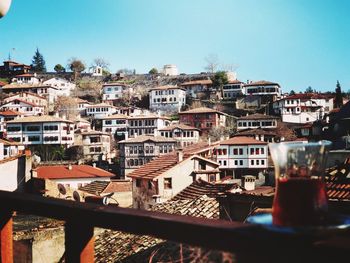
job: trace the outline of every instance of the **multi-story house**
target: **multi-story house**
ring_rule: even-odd
[[[113,115],[105,117],[102,120],[102,131],[111,134],[114,138],[127,139],[128,137],[128,116],[121,114],[113,114]]]
[[[209,79],[206,79],[202,80],[197,80],[185,82],[180,85],[184,88],[185,88],[186,92],[187,95],[193,98],[200,98],[200,94],[203,94],[209,91],[212,86],[212,81]]]
[[[234,137],[227,140],[221,141],[219,146],[217,146],[215,150],[216,160],[219,164],[220,169],[225,176],[232,176],[235,178],[239,178],[244,175],[253,175],[257,176],[261,172],[268,168],[268,143],[264,142],[248,137],[241,136],[239,137]]]
[[[197,108],[182,112],[179,112],[180,122],[180,123],[195,127],[199,129],[203,132],[205,133],[209,132],[212,128],[217,127],[225,127],[226,125],[226,120],[227,114],[224,113],[213,109],[204,107],[199,107],[201,108]]]
[[[151,115],[130,116],[127,121],[128,123],[128,137],[132,138],[141,135],[148,135],[153,136],[157,135],[159,129],[160,129],[169,125],[170,125],[170,119],[166,117],[163,117],[158,115],[150,114]]]
[[[31,66],[20,63],[14,61],[8,60],[9,61],[4,61],[2,66],[0,66],[0,77],[9,77],[21,74],[24,74],[29,73],[30,69],[31,71]]]
[[[163,128],[158,130],[158,134],[161,136],[168,138],[172,138],[176,140],[178,146],[185,147],[192,144],[197,143],[199,142],[200,136],[200,130],[194,127],[183,124],[175,124]]]
[[[35,104],[39,106],[42,106],[46,108],[48,107],[48,103],[47,99],[34,93],[28,92],[22,92],[9,96],[4,99],[4,103],[10,102],[11,101],[15,99],[19,99]]]
[[[7,127],[7,138],[13,141],[21,143],[25,145],[60,145],[71,146],[74,141],[74,124],[70,121],[53,116],[42,115],[44,116],[35,116],[19,118],[13,120],[6,123]]]
[[[111,134],[99,131],[90,130],[88,131],[76,131],[74,137],[75,137],[74,144],[79,145],[83,147],[83,151],[84,159],[92,161],[110,161],[111,157]]]
[[[71,95],[71,91],[75,89],[76,87],[77,86],[73,83],[65,79],[54,77],[56,78],[52,78],[43,82],[44,85],[48,85],[57,88],[58,92],[58,96],[69,96]]]
[[[6,94],[12,94],[20,92],[29,92],[34,93],[43,97],[47,99],[49,103],[54,103],[58,95],[58,88],[47,85],[39,84],[34,85],[26,84],[19,84],[13,83],[15,84],[11,84],[3,86],[1,90]]]
[[[227,83],[228,84],[223,85],[223,99],[226,100],[233,100],[239,97],[243,96],[243,87],[244,83],[238,80],[232,80]]]
[[[86,116],[87,114],[86,115],[86,110],[89,105],[91,105],[91,103],[89,101],[78,98],[75,98],[75,100],[77,104],[77,110],[81,116]]]
[[[116,113],[116,107],[113,107],[115,106],[104,103],[99,103],[101,104],[87,105],[86,108],[86,115],[94,118],[95,119],[102,119],[115,113]]]
[[[119,114],[130,116],[145,115],[146,115],[150,114],[149,110],[136,107],[132,106],[124,106],[126,107],[118,106],[120,107],[116,107],[116,113]]]
[[[273,116],[262,114],[256,113],[254,114],[245,116],[237,118],[237,130],[239,131],[247,129],[256,129],[260,128],[265,129],[276,129],[277,127],[277,123],[279,118],[275,116]]]
[[[185,107],[186,101],[186,92],[184,88],[179,87],[175,86],[168,85],[166,86],[162,86],[150,89],[149,93],[150,103],[150,108],[152,111],[169,112],[179,112],[184,105]]]
[[[19,144],[18,143],[9,141],[4,139],[0,139],[0,161],[4,159],[14,157],[20,154],[24,153],[24,146]]]
[[[40,106],[30,102],[19,99],[16,98],[0,106],[0,110],[3,111],[8,111],[6,110],[14,111],[18,112],[25,116],[29,116],[42,115],[45,113],[45,108],[44,106]]]
[[[321,119],[333,109],[333,98],[325,95],[320,94],[308,93],[300,93],[286,97],[277,101],[273,103],[273,108],[276,114],[280,114],[283,122],[289,123],[293,123],[304,124],[309,122],[313,122]]]
[[[172,198],[181,191],[190,185],[195,181],[199,179],[209,182],[214,182],[219,180],[219,174],[218,163],[197,154],[188,147],[162,156],[160,156],[127,175],[132,179],[132,189],[133,207],[140,209],[149,209],[158,203],[164,202]]]
[[[21,113],[13,111],[7,110],[5,111],[0,111],[0,132],[1,138],[4,137],[4,132],[6,132],[6,122],[12,120],[14,120],[16,118],[23,117],[23,115]]]
[[[254,82],[249,82],[243,86],[244,93],[243,91],[244,95],[249,95],[264,96],[270,99],[268,100],[270,101],[274,101],[279,98],[281,97],[281,88],[279,84],[277,83],[272,82],[263,80]],[[265,103],[265,101],[262,102]]]
[[[129,93],[130,96],[133,92],[133,89],[125,84],[121,83],[107,83],[102,86],[102,100],[107,103],[110,102],[110,104],[113,104],[113,101],[117,100],[122,99],[125,93]]]
[[[166,154],[173,151],[177,142],[171,138],[167,138],[160,136],[149,136],[143,135],[139,136],[118,142],[118,144],[120,151],[120,160],[121,176],[127,176],[131,172],[147,163],[156,157],[162,155]]]
[[[24,84],[35,85],[40,83],[40,79],[38,78],[37,78],[36,74],[31,74],[28,73],[24,74],[16,75],[13,79],[12,77],[11,83],[18,84]]]

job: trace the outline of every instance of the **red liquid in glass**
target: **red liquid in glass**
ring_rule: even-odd
[[[298,177],[296,178],[280,178],[277,183],[277,190],[274,199],[272,217],[273,215],[273,224],[281,226],[304,226],[319,225],[323,223],[325,215],[327,211],[328,205],[324,181],[320,178],[313,179],[309,178]]]

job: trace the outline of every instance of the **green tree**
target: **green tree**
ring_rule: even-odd
[[[227,84],[228,82],[228,78],[226,72],[222,71],[217,71],[219,72],[216,72],[214,76],[213,76],[211,80],[212,80],[213,86],[217,91],[220,90],[221,96],[222,98],[223,96],[223,85]]]
[[[71,71],[73,71],[74,75],[74,79],[77,79],[80,73],[86,69],[85,64],[79,59],[72,57],[68,62],[68,66]]]
[[[314,91],[310,85],[307,89],[306,87],[305,93],[313,93]]]
[[[336,92],[335,97],[334,106],[335,108],[339,108],[343,106],[343,98],[341,88],[341,86],[338,80],[337,82],[335,92]]]
[[[31,66],[34,72],[39,73],[47,72],[46,71],[46,65],[45,60],[42,54],[40,53],[38,48],[37,48],[35,53],[33,57]]]
[[[289,94],[290,95],[295,95],[296,94],[294,90],[291,90]]]
[[[152,68],[149,72],[149,74],[153,74],[151,75],[156,74],[158,73],[158,70],[156,68]]]
[[[65,72],[65,68],[60,64],[56,64],[54,68],[54,70],[58,73],[60,73]]]

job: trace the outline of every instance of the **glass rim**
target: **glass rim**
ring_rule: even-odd
[[[269,147],[280,146],[286,146],[291,148],[305,147],[314,147],[323,146],[327,147],[331,146],[332,142],[328,140],[319,140],[321,141],[311,142],[304,142],[296,141],[298,142],[290,141],[286,141],[275,143],[269,143],[268,145]]]

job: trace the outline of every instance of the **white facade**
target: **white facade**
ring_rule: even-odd
[[[110,116],[109,116],[102,119],[102,131],[111,134],[113,137],[114,135],[124,137],[124,139],[127,139],[128,137],[127,124],[127,120],[128,116],[120,114],[115,114]]]
[[[264,142],[258,141],[254,139],[246,137],[235,137],[228,140],[221,142],[219,146],[215,150],[217,161],[220,165],[220,169],[246,169],[251,168],[266,169],[268,166],[268,144]]]
[[[17,112],[25,116],[30,116],[43,115],[45,112],[45,107],[43,106],[39,106],[35,104],[21,100],[22,99],[14,99],[0,106],[0,110],[3,111],[9,110]]]
[[[161,86],[163,87],[159,87],[151,89],[149,93],[150,101],[150,108],[152,111],[171,112],[179,112],[181,108],[185,105],[186,105],[186,93],[185,89],[177,87],[178,86]]]
[[[163,70],[163,74],[167,76],[176,76],[180,73],[178,73],[178,69],[176,65],[170,64],[166,64],[168,65],[164,65]]]
[[[237,129],[238,131],[248,129],[255,129],[259,128],[266,129],[273,129],[277,128],[277,122],[278,118],[261,114],[254,114],[252,115],[239,118],[238,117],[237,124]]]
[[[71,95],[71,91],[75,89],[76,87],[76,85],[75,84],[70,82],[67,80],[60,78],[52,78],[48,80],[43,82],[44,85],[48,85],[57,88],[57,96],[69,96]]]
[[[333,110],[333,98],[328,98],[324,96],[320,95],[306,94],[296,94],[274,102],[273,107],[276,114],[280,114],[283,122],[292,123],[296,123],[301,124],[311,122],[322,119],[324,116],[326,114]]]
[[[227,84],[223,85],[223,99],[228,100],[234,99],[243,95],[243,83],[237,80],[233,81],[232,81]]]
[[[163,128],[158,131],[158,135],[168,138],[172,138],[176,140],[178,146],[185,147],[195,143],[199,142],[200,138],[200,130],[196,128],[181,124],[177,125],[172,125],[165,128]]]
[[[26,117],[17,119],[7,122],[7,138],[19,143],[26,145],[32,145],[49,144],[53,145],[57,144],[71,146],[74,141],[74,125],[72,122],[54,117],[48,116],[36,116],[34,117]]]
[[[258,81],[256,82],[252,82],[244,85],[243,90],[244,95],[271,95],[277,98],[281,96],[281,89],[279,84],[267,81]]]
[[[21,100],[35,104],[39,106],[44,106],[45,108],[48,106],[48,102],[47,99],[36,94],[27,92],[21,92],[10,96],[4,99],[4,103],[6,103],[14,100],[15,99],[21,99]]]
[[[105,103],[99,103],[101,104],[90,105],[86,106],[86,115],[89,116],[90,116],[96,119],[102,119],[115,113],[116,113],[116,107],[113,106]]]
[[[97,131],[88,131],[84,132],[75,135],[75,145],[83,145],[83,152],[84,158],[95,161],[104,160],[110,160],[111,156],[111,138],[110,134]]]
[[[115,100],[122,99],[124,94],[129,93],[128,95],[132,95],[133,94],[133,90],[132,88],[120,83],[107,83],[109,84],[104,84],[102,88],[102,100],[107,102],[108,101],[113,101]]]
[[[212,82],[210,79],[206,79],[204,80],[198,80],[186,82],[182,83],[181,86],[182,87],[186,90],[186,94],[191,97],[194,98],[200,98],[199,94],[202,94],[208,91],[212,86]]]
[[[35,74],[21,74],[23,75],[19,75],[15,76],[12,80],[12,83],[23,84],[28,84],[32,85],[39,84],[40,82],[40,81],[36,76]]]

